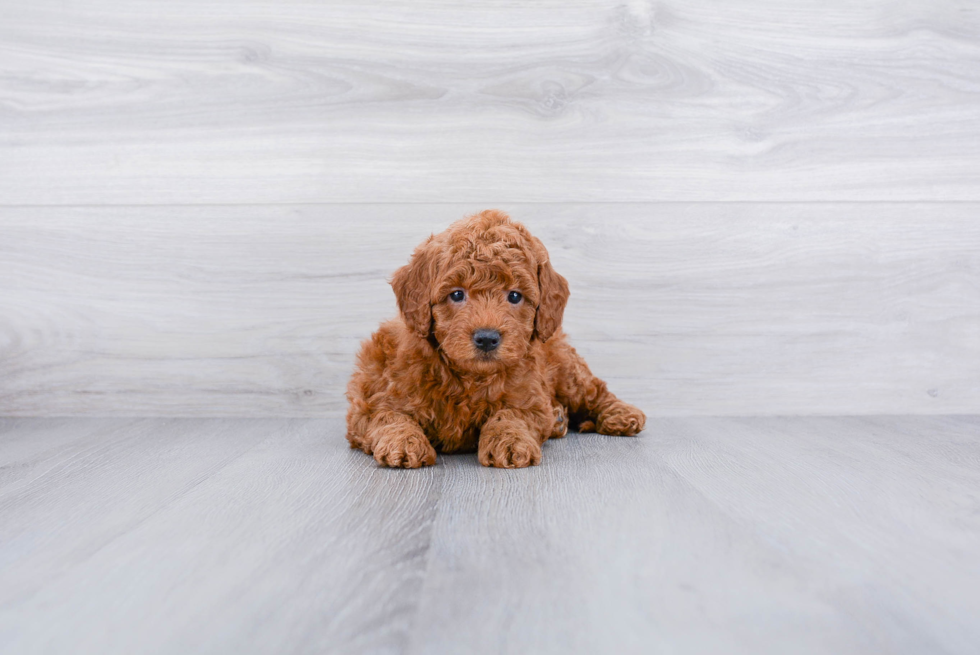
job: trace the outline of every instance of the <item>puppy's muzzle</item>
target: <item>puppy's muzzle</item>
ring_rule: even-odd
[[[500,343],[501,337],[499,331],[490,329],[480,329],[473,332],[473,342],[477,349],[486,353],[496,350]]]

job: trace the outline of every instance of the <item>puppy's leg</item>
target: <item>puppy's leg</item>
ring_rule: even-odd
[[[568,428],[568,420],[567,411],[564,406],[556,401],[552,401],[552,408],[555,420],[550,438],[561,438],[566,436]]]
[[[553,344],[549,341],[549,358],[557,364],[557,376],[555,382],[556,400],[567,407],[570,415],[579,421],[579,431],[587,431],[593,428],[603,435],[632,436],[640,432],[645,424],[645,415],[640,409],[621,400],[608,390],[606,383],[592,374],[586,363],[562,338]]]
[[[380,330],[363,343],[357,356],[355,370],[348,384],[346,395],[349,401],[347,416],[347,438],[352,448],[357,448],[368,454],[372,453],[372,443],[367,437],[372,417],[378,408],[375,399],[382,395],[386,387],[384,376],[387,357],[384,331]]]
[[[436,452],[418,423],[407,415],[391,410],[377,413],[371,420],[364,439],[369,448],[365,452],[371,452],[378,463],[383,466],[407,468],[415,468],[436,463]]]
[[[541,417],[512,409],[501,409],[494,413],[481,428],[478,447],[478,459],[482,465],[503,468],[520,468],[539,464],[541,457]],[[550,413],[545,421],[549,429],[553,417]]]
[[[619,399],[609,391],[609,397],[606,403],[596,410],[595,430],[601,434],[619,436],[633,436],[642,431],[645,425],[645,414],[638,408]]]

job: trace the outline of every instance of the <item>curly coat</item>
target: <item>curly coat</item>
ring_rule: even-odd
[[[392,282],[401,316],[385,323],[362,345],[348,389],[347,437],[352,448],[360,448],[384,466],[412,468],[436,463],[436,452],[477,451],[481,465],[511,468],[539,464],[544,440],[565,436],[569,427],[611,435],[635,435],[645,427],[645,413],[615,397],[568,343],[560,327],[569,292],[566,280],[553,269],[544,245],[523,226],[494,209],[459,221],[417,247],[409,263],[395,272]],[[495,341],[482,343],[477,332],[494,335]]]

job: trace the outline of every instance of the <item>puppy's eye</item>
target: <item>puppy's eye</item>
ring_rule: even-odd
[[[521,293],[517,291],[511,291],[508,295],[507,299],[509,303],[516,304],[520,303],[523,297]]]
[[[449,299],[455,302],[460,302],[464,300],[465,296],[465,292],[462,290],[453,290],[449,295]]]

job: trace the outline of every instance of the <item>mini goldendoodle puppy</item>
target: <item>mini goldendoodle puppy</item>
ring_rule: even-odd
[[[611,435],[635,435],[645,427],[645,413],[615,397],[567,342],[560,326],[569,291],[566,280],[554,271],[543,243],[501,211],[489,210],[458,222],[418,246],[408,264],[395,272],[392,282],[401,316],[385,323],[363,344],[348,389],[347,440],[385,466],[413,468],[436,463],[436,452],[477,451],[481,465],[510,468],[539,464],[542,444],[549,438],[565,436],[569,427]]]

